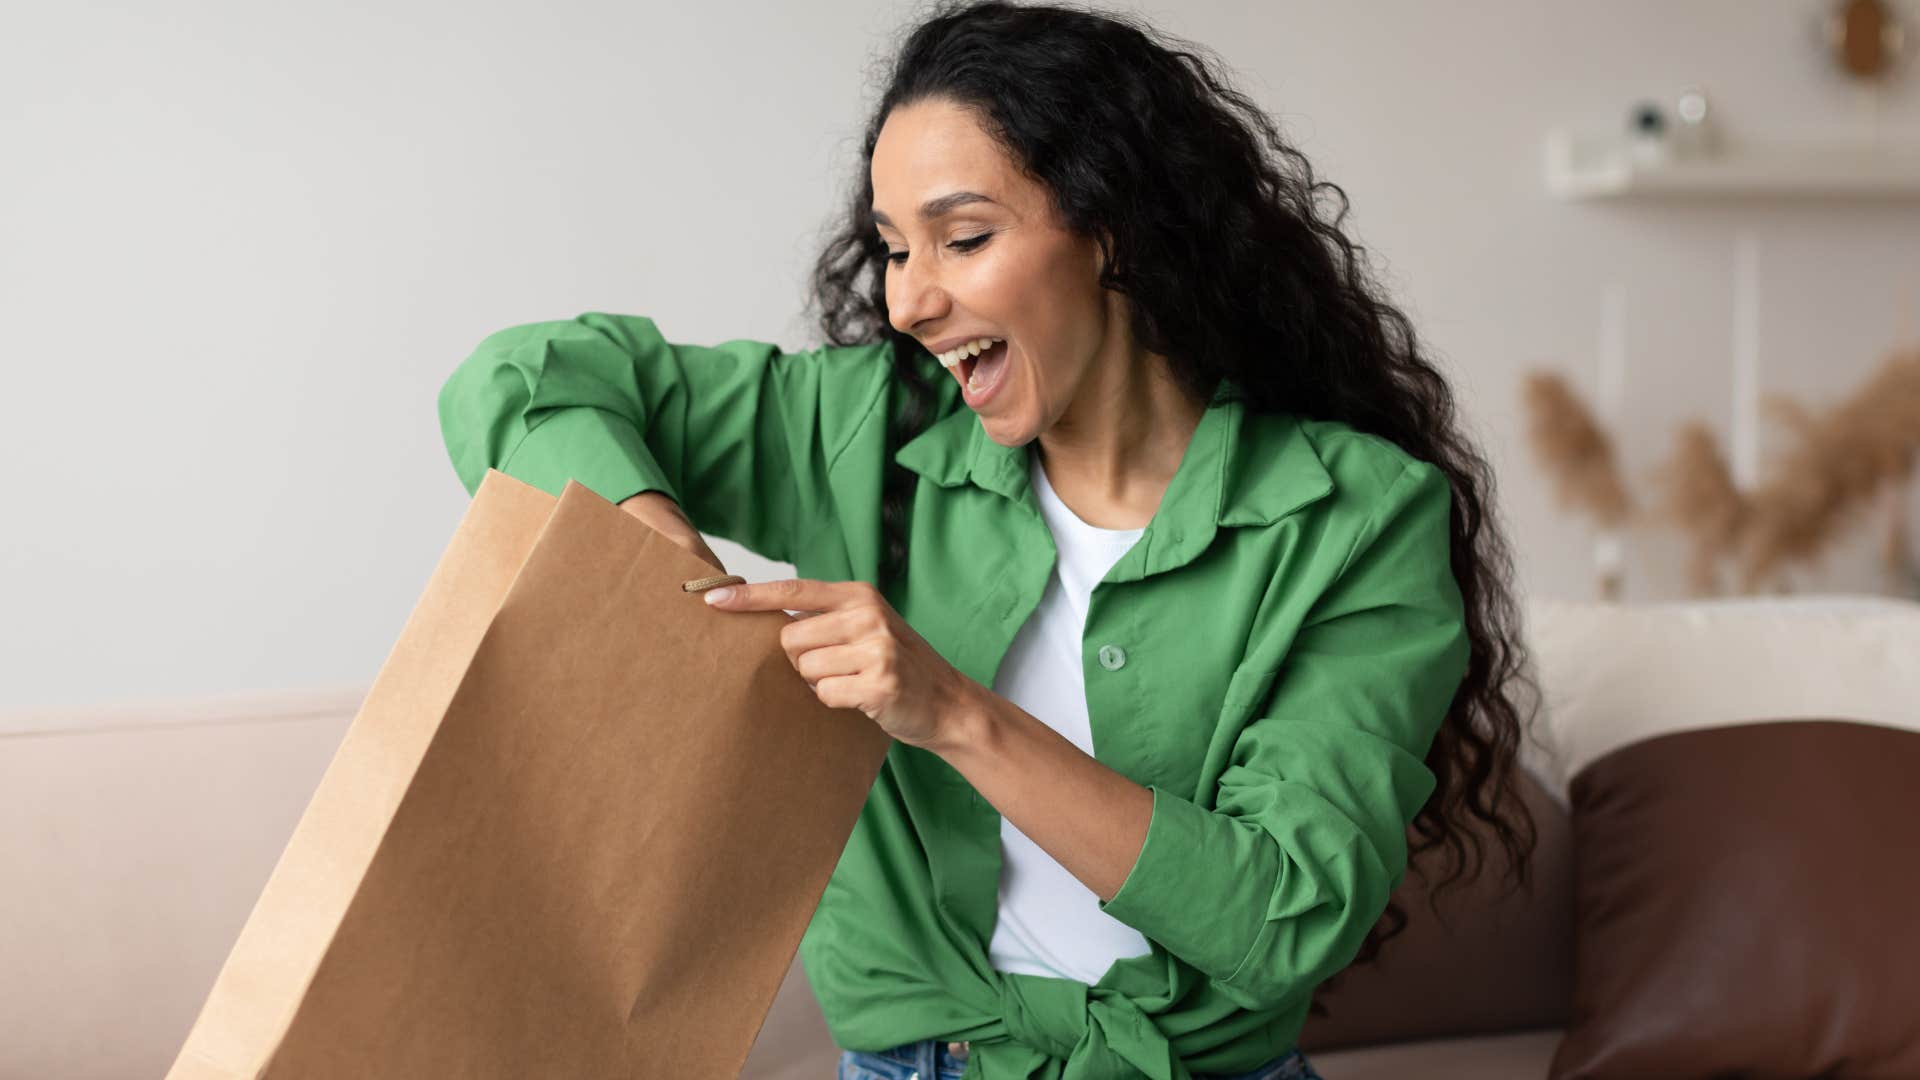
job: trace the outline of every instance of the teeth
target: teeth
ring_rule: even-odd
[[[976,356],[994,343],[1006,340],[989,336],[963,344],[948,352],[937,355],[937,359],[945,367],[950,369],[956,366],[962,359],[972,356]]]

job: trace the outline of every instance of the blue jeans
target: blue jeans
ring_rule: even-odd
[[[964,1055],[952,1053],[946,1040],[929,1039],[876,1052],[841,1050],[836,1080],[959,1080],[966,1064]],[[1296,1048],[1247,1072],[1235,1074],[1194,1074],[1196,1080],[1322,1080],[1300,1049]]]

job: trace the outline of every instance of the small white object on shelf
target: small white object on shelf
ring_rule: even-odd
[[[1711,155],[1673,155],[1654,163],[1636,158],[1626,137],[1579,137],[1561,129],[1550,132],[1546,142],[1546,179],[1549,192],[1562,199],[1575,200],[1664,196],[1763,195],[1801,197],[1877,197],[1920,198],[1920,143],[1887,145],[1833,140],[1727,144]]]

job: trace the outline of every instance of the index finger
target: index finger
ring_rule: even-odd
[[[713,606],[729,610],[787,610],[805,612],[800,617],[836,609],[850,601],[842,583],[793,578],[714,589],[703,594],[706,602]]]

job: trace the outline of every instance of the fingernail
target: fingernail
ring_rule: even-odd
[[[725,602],[732,594],[731,588],[722,587],[704,592],[705,601],[710,605],[716,605]]]

